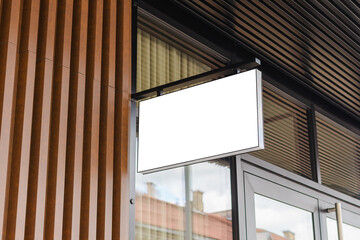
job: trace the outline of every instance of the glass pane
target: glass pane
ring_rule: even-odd
[[[191,173],[192,210],[192,217],[193,239],[232,239],[232,213],[231,200],[230,169],[228,161],[220,160],[200,164],[192,165],[190,169]]]
[[[311,169],[309,145],[307,114],[305,109],[293,103],[287,99],[274,92],[268,88],[264,87],[263,90],[263,106],[264,130],[265,150],[250,153],[254,156],[302,176],[311,179]]]
[[[255,206],[256,228],[256,234],[257,240],[266,240],[270,239],[283,240],[309,240],[314,239],[313,226],[312,213],[271,199],[266,197],[255,194]]]
[[[344,240],[352,240],[359,239],[360,237],[360,228],[357,228],[353,226],[346,224],[343,223],[343,234]],[[328,240],[338,240],[338,236],[337,227],[336,221],[330,218],[327,218],[327,226],[328,236]]]
[[[136,90],[137,92],[142,91],[161,85],[212,70],[209,66],[195,58],[174,47],[171,43],[163,41],[154,35],[141,28],[138,28],[137,33],[137,77]]]
[[[184,239],[185,227],[185,214],[184,210],[185,204],[184,173],[184,168],[178,168],[170,170],[147,175],[137,174],[136,177],[136,189],[135,212],[135,239]]]
[[[231,215],[232,211],[231,202],[230,169],[228,160],[217,160],[215,161],[207,162],[179,168],[159,172],[145,175],[140,174],[136,174],[136,193],[135,218],[136,224],[135,235],[135,239],[146,239],[150,240],[171,239],[182,239],[186,240],[193,239],[232,239],[232,222]]]
[[[322,184],[354,197],[360,199],[360,136],[353,133],[336,123],[322,116],[318,116],[316,119],[317,123],[317,134],[320,169]]]

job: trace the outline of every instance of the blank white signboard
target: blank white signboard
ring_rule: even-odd
[[[147,173],[219,158],[257,150],[264,148],[263,131],[261,74],[260,70],[252,70],[237,74],[168,94],[139,102],[138,162],[138,172]]]

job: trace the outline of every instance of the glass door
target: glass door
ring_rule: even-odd
[[[349,205],[342,203],[341,204],[342,230],[343,236],[343,240],[356,240],[360,239],[360,213],[359,209]],[[335,212],[328,212],[327,209],[331,209],[335,207],[336,200],[331,198],[329,202],[321,201],[320,204],[322,211],[321,219],[323,232],[324,234],[324,239],[333,240],[339,240],[338,234],[337,221],[340,221],[337,217]]]
[[[284,180],[270,174],[264,178],[245,172],[244,175],[245,199],[246,227],[247,239],[266,240],[320,240],[319,227],[319,221],[318,200],[310,196],[288,188],[289,184]]]

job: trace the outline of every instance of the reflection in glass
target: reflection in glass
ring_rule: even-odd
[[[232,239],[232,234],[230,172],[229,162],[226,160],[218,160],[207,162],[145,175],[139,174],[136,175],[136,192],[135,219],[136,223],[135,236],[137,240],[147,239],[151,240],[172,239],[190,240],[191,239]]]
[[[266,197],[255,194],[255,206],[256,228],[256,234],[257,240],[309,240],[314,239],[312,213],[286,204],[276,201]]]
[[[310,179],[312,178],[309,145],[307,114],[306,109],[295,104],[283,97],[268,88],[264,87],[263,90],[263,106],[264,130],[265,150],[261,150],[250,154],[292,172]]]
[[[184,173],[183,168],[179,168],[154,174],[148,175],[136,174],[136,181],[135,220],[136,221],[135,236],[136,239],[184,239],[184,234],[185,228],[184,217],[185,195],[182,183],[184,179]]]
[[[201,164],[191,165],[191,180],[190,178],[192,189],[192,217],[193,239],[219,239],[223,240],[228,239],[232,239],[232,217],[231,196],[230,173],[229,162],[224,160],[219,160]]]
[[[356,227],[346,224],[343,223],[343,234],[344,240],[353,240],[360,239],[360,228],[356,228]],[[336,221],[330,218],[327,218],[327,224],[328,240],[337,240],[338,238],[337,226]]]
[[[320,168],[321,178],[322,184],[335,189],[344,193],[360,199],[360,173],[359,169],[360,157],[360,136],[355,134],[336,123],[322,116],[316,116],[316,122],[318,147]],[[341,164],[339,164],[339,159],[341,159]]]

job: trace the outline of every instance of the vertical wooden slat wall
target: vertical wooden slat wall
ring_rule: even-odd
[[[0,0],[0,235],[1,239],[129,239],[129,203],[128,142],[131,84],[131,0]]]

